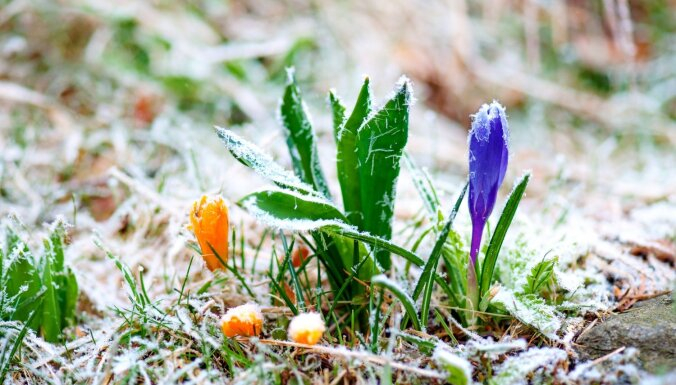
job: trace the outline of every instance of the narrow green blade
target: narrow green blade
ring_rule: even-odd
[[[417,299],[424,287],[425,291],[422,302],[421,315],[423,324],[426,324],[430,305],[431,297],[434,285],[433,285],[436,274],[437,266],[445,243],[452,228],[453,223],[467,190],[468,184],[466,183],[461,192],[442,230],[439,234],[429,258],[424,268],[420,278],[414,290],[413,296],[414,300]]]
[[[293,75],[293,70],[289,70],[287,84],[281,105],[281,117],[287,139],[287,143],[296,175],[303,181],[311,185],[325,197],[330,199],[330,194],[319,160],[316,137],[304,105],[300,92]]]
[[[363,217],[362,230],[383,238],[389,240],[392,233],[392,222],[396,192],[396,185],[400,169],[400,159],[408,138],[408,119],[411,90],[409,81],[405,79],[399,85],[394,96],[359,129],[357,137],[358,148],[357,152],[360,184],[361,210]],[[389,251],[379,249],[376,253],[376,258],[383,268],[388,269],[391,264]]]
[[[61,294],[64,299],[62,306],[62,314],[63,326],[71,326],[75,324],[75,320],[76,310],[79,293],[79,289],[76,277],[71,269],[68,267],[63,280],[65,283]]]
[[[41,332],[45,340],[51,342],[57,342],[61,333],[61,317],[56,288],[53,272],[55,261],[54,259],[48,256],[45,260],[45,262],[42,281],[45,289],[45,292],[43,304],[41,324]]]
[[[338,143],[339,133],[342,126],[345,120],[346,116],[346,107],[342,103],[340,99],[332,89],[329,93],[329,101],[332,112],[332,116],[334,139],[336,143]]]
[[[53,258],[53,268],[54,272],[60,272],[64,270],[64,259],[63,240],[65,236],[65,231],[63,223],[59,223],[50,235],[49,239],[45,240],[45,248],[49,256],[50,253]]]
[[[371,111],[371,95],[369,78],[366,78],[358,96],[355,106],[350,116],[340,129],[337,136],[337,173],[341,189],[344,206],[344,210],[351,224],[357,226],[357,228],[362,229],[361,203],[361,194],[359,168],[359,163],[357,149],[357,139],[358,131],[368,117]]]
[[[395,296],[402,304],[409,318],[412,320],[414,328],[419,331],[422,331],[420,319],[419,320],[413,299],[406,293],[404,289],[395,282],[383,275],[378,275],[371,281],[372,285],[378,286],[386,288],[395,295]]]
[[[520,180],[511,193],[507,201],[499,219],[491,239],[482,265],[481,274],[479,278],[480,286],[480,294],[482,298],[489,289],[492,282],[496,262],[504,239],[513,219],[519,204],[524,193],[530,178],[530,173],[526,173]]]

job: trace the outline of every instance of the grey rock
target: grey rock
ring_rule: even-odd
[[[639,302],[626,312],[610,316],[606,321],[594,327],[577,339],[577,343],[581,359],[594,359],[605,355],[621,347],[636,347],[639,351],[639,357],[645,370],[655,373],[672,371],[676,369],[676,307],[670,295],[666,295],[648,300]]]

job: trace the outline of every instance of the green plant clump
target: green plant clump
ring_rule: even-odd
[[[285,170],[261,150],[229,130],[218,128],[217,132],[235,158],[273,182],[277,186],[249,194],[240,200],[239,204],[267,225],[280,229],[310,233],[312,240],[310,246],[324,268],[334,294],[334,306],[340,301],[363,320],[368,300],[365,294],[364,282],[389,269],[391,265],[391,253],[398,254],[419,267],[424,262],[413,253],[391,243],[396,184],[400,170],[400,163],[408,136],[408,120],[411,95],[410,83],[404,79],[398,84],[392,97],[378,110],[373,110],[371,91],[368,77],[364,82],[352,112],[347,116],[347,110],[335,94],[329,95],[333,119],[333,129],[337,150],[336,168],[342,197],[343,209],[339,208],[330,193],[324,172],[320,167],[316,136],[291,69],[286,89],[281,103],[280,114],[293,167],[294,174]],[[290,264],[284,263],[283,267],[291,269]],[[367,325],[357,322],[360,329]],[[294,270],[290,276],[298,276]]]
[[[5,246],[0,248],[0,319],[7,321],[19,321],[27,323],[29,327],[37,332],[48,342],[57,342],[62,338],[62,329],[75,323],[75,313],[78,297],[78,285],[74,273],[64,262],[64,241],[66,233],[64,224],[59,222],[52,231],[49,237],[44,240],[44,251],[37,257],[10,226],[5,229]]]

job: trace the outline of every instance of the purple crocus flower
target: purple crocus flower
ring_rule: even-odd
[[[506,171],[508,160],[508,149],[509,133],[505,110],[498,102],[494,101],[489,105],[484,104],[474,116],[471,130],[468,137],[469,153],[469,208],[473,228],[470,254],[472,266],[475,265],[481,242],[484,226],[495,205],[498,190],[503,181]]]

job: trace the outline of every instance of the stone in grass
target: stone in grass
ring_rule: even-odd
[[[613,315],[604,322],[594,327],[580,337],[577,341],[582,359],[595,359],[622,347],[636,347],[639,351],[639,357],[645,370],[656,373],[670,371],[676,368],[676,308],[670,295],[666,295],[637,303],[629,310],[623,313]]]

